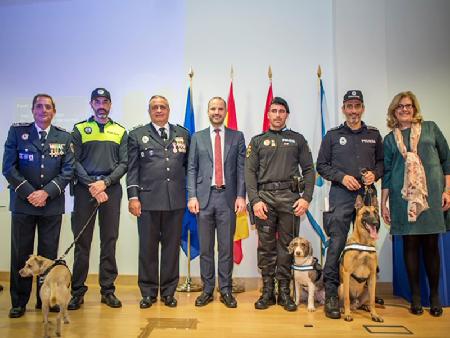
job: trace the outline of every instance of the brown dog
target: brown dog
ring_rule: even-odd
[[[307,310],[311,312],[315,311],[315,301],[321,304],[324,304],[325,294],[320,264],[318,264],[317,259],[313,255],[313,251],[311,243],[306,239],[302,237],[295,237],[289,245],[288,249],[289,253],[293,255],[294,259],[294,264],[293,268],[294,272],[295,300],[296,305],[299,305],[301,296],[304,296],[304,291],[306,291],[308,296],[308,303]]]
[[[339,297],[344,306],[344,319],[347,321],[352,321],[351,310],[350,304],[354,305],[353,308],[361,308],[370,312],[372,320],[376,322],[383,322],[383,319],[377,313],[375,307],[376,273],[378,261],[375,247],[375,243],[378,237],[378,232],[380,225],[378,206],[376,196],[371,196],[371,205],[364,205],[362,197],[358,196],[355,203],[356,213],[353,232],[348,239],[343,253],[341,258],[340,271],[340,275],[341,283],[339,289]]]
[[[48,316],[50,307],[57,305],[59,305],[60,311],[57,317],[57,322],[56,335],[61,337],[61,317],[63,317],[65,324],[69,323],[67,306],[71,296],[70,292],[71,274],[66,265],[54,265],[55,261],[36,255],[31,255],[24,267],[19,272],[22,277],[28,277],[41,275],[47,272],[40,291],[40,296],[42,303],[42,311],[44,319],[44,337],[49,337],[48,332]]]

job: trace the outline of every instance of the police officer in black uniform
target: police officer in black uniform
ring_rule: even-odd
[[[34,241],[36,226],[38,231],[38,254],[53,260],[57,258],[57,254],[62,217],[65,210],[65,203],[64,191],[66,186],[72,178],[74,169],[74,158],[70,146],[70,133],[51,124],[56,112],[55,104],[51,96],[44,94],[38,94],[33,98],[32,109],[34,123],[18,123],[11,126],[5,145],[5,150],[3,160],[3,174],[9,183],[10,192],[11,230],[11,260],[10,289],[12,304],[9,314],[9,318],[17,318],[22,316],[25,312],[32,288],[32,278],[22,278],[19,274],[19,270],[24,266],[29,255],[33,253]],[[39,308],[41,303],[39,296],[35,307]]]
[[[185,128],[168,123],[170,108],[166,98],[156,94],[150,99],[149,108],[151,123],[136,128],[129,133],[128,154],[129,158],[127,180],[127,187],[130,213],[137,217],[139,237],[139,259],[138,284],[143,298],[140,302],[140,308],[148,308],[155,302],[159,287],[161,300],[167,307],[177,307],[177,301],[174,296],[179,279],[179,251],[182,227],[182,221],[186,205],[186,175],[189,145],[189,133]],[[161,242],[161,269],[159,269],[159,246]]]
[[[323,213],[325,231],[330,238],[324,269],[324,278],[326,297],[325,312],[327,317],[339,320],[340,314],[338,297],[339,277],[339,258],[346,242],[350,226],[355,216],[354,207],[357,195],[364,193],[364,186],[371,186],[383,175],[383,147],[381,135],[375,127],[368,126],[360,120],[365,109],[362,92],[358,90],[350,90],[344,95],[342,111],[346,118],[345,122],[338,127],[329,130],[322,141],[317,161],[317,170],[321,176],[332,182],[329,197],[329,210]]]
[[[274,277],[278,280],[279,291],[277,303],[282,306],[288,311],[295,311],[297,307],[290,295],[290,286],[292,258],[287,249],[290,242],[299,230],[299,217],[307,212],[313,193],[315,176],[312,156],[306,140],[301,134],[286,128],[286,122],[289,112],[288,102],[278,96],[272,100],[268,115],[270,126],[269,131],[253,137],[247,149],[245,168],[245,179],[249,200],[254,212],[259,241],[258,246],[258,266],[261,270],[263,281],[263,291],[261,296],[255,304],[255,309],[265,309],[275,304],[274,283]],[[301,185],[299,165],[304,179],[304,193],[300,195],[299,183]]]
[[[90,102],[94,115],[87,120],[77,123],[72,131],[75,159],[74,210],[72,216],[72,230],[75,238],[77,236],[98,204],[98,208],[100,235],[100,256],[99,279],[101,290],[101,302],[113,308],[121,307],[121,301],[114,295],[115,289],[114,282],[118,274],[115,254],[117,241],[119,233],[120,209],[122,190],[120,179],[127,171],[127,133],[125,128],[110,118],[111,100],[110,92],[103,88],[96,88],[92,93]],[[89,257],[96,216],[92,218],[75,246],[74,261],[72,281],[72,298],[68,306],[69,311],[79,309],[84,302],[83,298],[88,289],[85,283],[89,268]]]

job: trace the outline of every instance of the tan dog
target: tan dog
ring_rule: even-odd
[[[344,306],[344,319],[347,321],[352,321],[351,310],[350,304],[352,303],[352,309],[361,308],[370,312],[372,320],[376,322],[383,322],[383,319],[377,313],[375,307],[376,273],[378,261],[375,247],[375,243],[378,237],[378,232],[380,224],[377,199],[375,195],[371,196],[371,205],[364,205],[362,197],[359,195],[356,200],[355,206],[356,210],[356,215],[353,232],[348,239],[343,253],[341,258],[340,271],[340,275],[341,283],[339,289],[339,295],[340,301]]]
[[[64,322],[65,324],[69,323],[67,306],[71,296],[70,290],[71,274],[66,265],[56,265],[51,268],[45,277],[44,281],[40,290],[40,296],[42,303],[42,311],[44,319],[44,337],[49,337],[48,332],[48,316],[50,307],[57,305],[59,305],[60,311],[57,317],[57,322],[56,335],[61,337],[61,317],[63,316]],[[31,255],[24,267],[19,272],[22,277],[28,277],[42,275],[55,263],[55,261],[36,255]]]
[[[304,295],[304,291],[307,291],[308,303],[307,310],[311,312],[315,311],[315,301],[321,304],[324,304],[325,298],[325,294],[320,264],[318,264],[317,259],[313,255],[313,251],[311,243],[307,239],[300,237],[296,237],[290,242],[288,249],[289,253],[293,255],[294,259],[294,275],[295,297],[295,301],[296,305],[299,305],[301,296]]]

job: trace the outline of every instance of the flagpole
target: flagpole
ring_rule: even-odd
[[[320,108],[321,106],[321,87],[320,85],[322,72],[320,64],[319,63],[317,71],[319,90],[319,98]],[[321,238],[319,238],[320,242],[320,264],[323,265],[323,250],[322,252],[323,243]],[[321,131],[322,129],[322,121],[321,123]]]
[[[191,233],[189,228],[188,227],[187,248],[187,260],[188,258],[187,267],[187,274],[186,278],[184,282],[178,286],[176,290],[179,292],[197,292],[202,290],[203,288],[202,286],[194,283],[191,278]],[[192,88],[194,72],[191,66],[188,73],[190,85],[191,97],[192,99]]]

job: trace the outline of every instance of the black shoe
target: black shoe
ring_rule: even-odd
[[[200,296],[199,295],[195,301],[195,306],[200,307],[204,306],[213,301],[213,295],[209,293],[206,292],[202,292]]]
[[[112,308],[118,308],[122,307],[122,304],[120,300],[113,294],[115,293],[107,293],[109,294],[102,295],[101,298],[101,302],[106,304],[107,305]]]
[[[84,300],[83,296],[72,296],[72,297],[69,303],[68,304],[68,310],[78,310],[84,302]]]
[[[276,301],[275,296],[273,292],[269,292],[271,293],[263,293],[254,305],[255,307],[255,309],[264,310],[262,309],[267,309],[268,307],[276,304]]]
[[[168,306],[173,308],[177,306],[177,300],[172,296],[162,296],[161,299],[164,303],[164,305]]]
[[[375,303],[379,305],[384,305],[384,299],[380,297],[376,296],[375,297]]]
[[[297,306],[293,300],[288,293],[280,293],[278,296],[277,303],[278,305],[283,306],[283,307],[285,310],[290,312],[295,311],[297,310]]]
[[[430,315],[435,316],[433,317],[438,317],[442,316],[443,312],[443,310],[442,306],[438,305],[440,306],[431,306],[430,309]]]
[[[140,302],[140,307],[141,309],[148,308],[152,306],[152,304],[156,302],[156,297],[152,296],[146,296],[142,298]]]
[[[26,309],[25,305],[24,307],[18,306],[20,307],[12,307],[9,312],[9,318],[19,318],[23,316],[25,313]]]
[[[0,292],[3,291],[4,288],[1,284],[0,287]]]
[[[339,305],[339,301],[337,296],[332,296],[328,298],[327,297],[325,304],[325,313],[328,318],[335,319],[340,319],[341,315]]]
[[[230,291],[226,293],[222,293],[220,297],[220,300],[226,307],[231,308],[236,308],[237,306],[237,302],[235,298]]]
[[[422,315],[423,313],[423,309],[421,304],[417,304],[411,303],[410,308],[410,312],[415,315]]]

